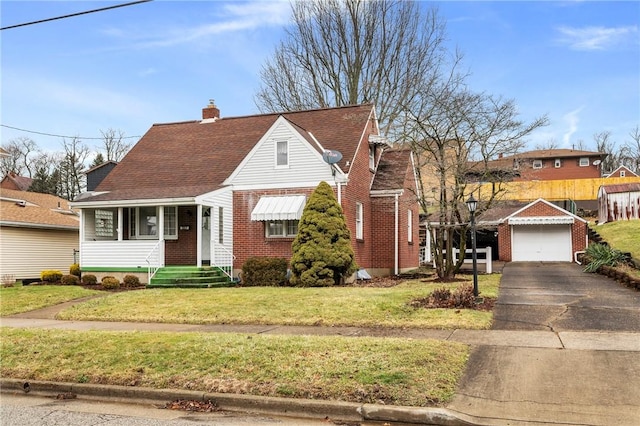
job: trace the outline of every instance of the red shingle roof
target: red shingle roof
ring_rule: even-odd
[[[347,160],[352,162],[358,145],[371,118],[373,110],[371,104],[345,107],[239,117],[221,118],[211,122],[194,121],[153,125],[150,129],[100,184],[95,190],[110,192],[83,199],[93,201],[172,198],[192,197],[218,189],[280,116],[290,121],[307,140],[311,141],[310,133],[319,141],[323,148],[337,150],[343,154],[343,159],[339,165],[345,171]]]

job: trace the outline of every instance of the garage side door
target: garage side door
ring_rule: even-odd
[[[539,225],[514,225],[512,228],[512,261],[572,261],[571,225]]]

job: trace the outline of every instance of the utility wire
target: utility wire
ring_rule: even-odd
[[[24,129],[2,124],[0,126],[7,128],[24,132],[37,134],[47,136],[63,138],[68,138],[72,139],[74,138],[86,140],[101,140],[105,137],[89,137],[73,136],[69,136],[53,134]],[[122,139],[140,138],[142,136],[123,136]]]
[[[98,12],[109,10],[117,8],[125,7],[147,2],[151,1],[153,0],[140,0],[131,2],[102,8],[87,11],[70,14],[57,17],[49,18],[41,20],[18,24],[0,28],[0,31],[3,30],[16,28],[31,25],[72,17],[93,13]]]

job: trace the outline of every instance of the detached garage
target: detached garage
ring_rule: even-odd
[[[543,199],[539,199],[514,212],[503,220],[498,227],[499,249],[499,259],[505,261],[552,261],[573,262],[575,252],[586,250],[587,242],[587,221]]]

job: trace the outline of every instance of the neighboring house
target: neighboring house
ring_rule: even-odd
[[[64,274],[68,273],[70,267],[74,262],[74,251],[78,250],[79,220],[78,214],[71,209],[67,201],[52,195],[1,188],[0,193],[0,205],[1,209],[0,224],[0,275],[27,281],[39,279],[42,270],[52,269],[59,270]]]
[[[627,177],[638,177],[638,174],[637,174],[626,166],[619,166],[619,167],[614,170],[614,171],[610,173],[605,176],[607,178],[611,178],[618,177],[622,178]]]
[[[33,182],[33,179],[28,177],[19,176],[12,172],[10,172],[4,177],[0,183],[0,188],[14,190],[23,191],[27,191],[30,187]]]
[[[601,167],[602,161],[607,155],[606,153],[566,149],[550,149],[546,150],[537,150],[525,152],[509,156],[500,156],[496,159],[487,162],[487,167],[491,176],[482,176],[485,169],[484,162],[469,162],[469,172],[466,179],[471,182],[477,182],[494,178],[507,181],[561,180],[572,179],[585,179],[601,177]]]
[[[90,169],[84,172],[86,176],[87,182],[87,191],[94,191],[97,187],[118,163],[114,161],[107,161]]]
[[[154,125],[93,191],[80,196],[73,205],[81,210],[80,261],[82,270],[105,274],[114,272],[145,273],[150,266],[188,265],[199,266],[212,264],[237,277],[244,262],[251,256],[273,256],[291,258],[291,246],[307,198],[321,180],[330,183],[344,211],[358,265],[373,275],[384,275],[418,267],[418,205],[415,201],[416,185],[409,151],[393,151],[380,134],[373,105],[365,105],[238,117],[220,118],[220,110],[212,104],[203,109],[203,120]],[[329,150],[343,155],[334,165],[328,164],[322,156]]]
[[[631,183],[611,185],[604,185],[599,188],[598,197],[598,224],[619,220],[640,219],[640,182],[637,183]]]

